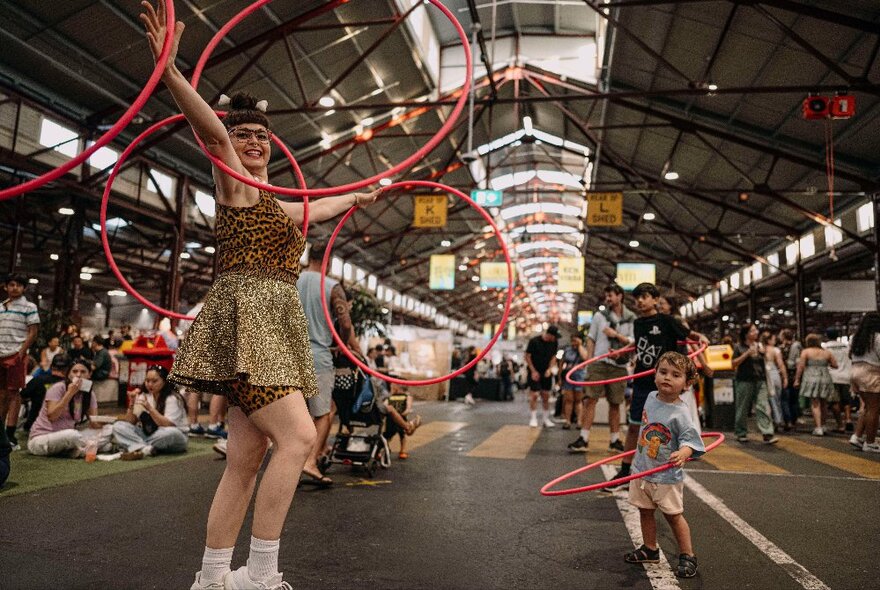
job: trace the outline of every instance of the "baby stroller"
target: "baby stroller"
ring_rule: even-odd
[[[388,468],[390,464],[390,452],[383,434],[385,427],[385,415],[380,409],[381,393],[384,389],[384,383],[377,379],[372,379],[359,370],[355,370],[354,386],[347,388],[334,388],[333,396],[340,421],[340,425],[329,454],[323,458],[321,467],[326,471],[334,464],[343,464],[364,467],[368,477],[372,478],[379,467]],[[365,429],[358,433],[356,429]]]

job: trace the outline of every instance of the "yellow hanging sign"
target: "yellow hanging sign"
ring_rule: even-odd
[[[605,193],[588,193],[587,226],[619,226],[623,224],[623,194],[620,192],[609,192]]]
[[[641,283],[655,283],[656,271],[656,266],[652,263],[617,263],[616,282],[620,287],[627,291],[631,290]]]
[[[450,290],[454,289],[455,277],[455,255],[432,255],[430,258],[430,278],[429,285],[431,290]]]
[[[423,228],[426,227],[445,227],[447,219],[447,207],[448,201],[446,196],[442,195],[430,196],[415,196],[415,202],[413,222],[413,227]]]
[[[583,257],[560,257],[558,264],[558,292],[563,293],[584,293],[585,271],[585,263]]]
[[[508,285],[507,263],[484,262],[480,264],[480,286],[490,288],[506,288]]]

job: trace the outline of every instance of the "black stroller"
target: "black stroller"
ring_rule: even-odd
[[[334,389],[333,396],[340,422],[339,428],[329,454],[322,458],[322,470],[327,471],[334,463],[364,467],[368,477],[372,478],[379,467],[388,468],[390,464],[390,451],[383,435],[386,416],[380,409],[381,388],[386,387],[381,380],[371,378],[355,368],[352,387]],[[364,429],[360,433],[355,429]]]

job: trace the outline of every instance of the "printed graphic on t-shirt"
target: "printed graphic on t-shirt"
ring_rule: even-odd
[[[672,434],[669,428],[661,423],[647,423],[647,414],[643,412],[642,424],[643,422],[642,435],[638,442],[638,453],[642,453],[646,452],[648,457],[652,459],[657,459],[662,447],[668,446],[672,439]]]
[[[652,344],[647,337],[639,337],[637,344],[637,349],[636,356],[637,364],[647,367],[653,367],[658,359],[664,351],[662,345],[656,344]],[[655,325],[649,334],[660,335],[659,327]]]

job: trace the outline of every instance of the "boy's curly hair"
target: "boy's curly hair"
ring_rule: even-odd
[[[697,368],[691,359],[684,355],[673,351],[669,351],[660,356],[655,367],[659,367],[660,363],[665,362],[678,369],[684,373],[686,378],[686,383],[692,383],[697,378]]]

